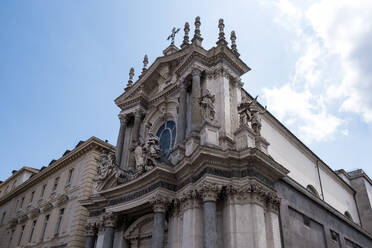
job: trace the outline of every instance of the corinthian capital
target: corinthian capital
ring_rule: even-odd
[[[103,215],[103,223],[105,227],[114,227],[116,226],[117,216],[115,213],[111,212],[108,212]]]
[[[171,201],[171,199],[170,198],[163,195],[158,194],[151,198],[150,203],[152,205],[154,213],[155,212],[161,212],[165,213],[168,205]]]
[[[85,227],[86,232],[86,236],[95,236],[95,235],[97,231],[97,227],[95,223],[87,223]]]
[[[221,192],[222,187],[223,186],[215,183],[205,182],[204,182],[198,187],[198,191],[202,198],[203,202],[210,201],[216,201],[220,192]]]
[[[191,73],[192,76],[201,76],[201,71],[202,73],[201,69],[197,68],[198,67],[193,67]]]

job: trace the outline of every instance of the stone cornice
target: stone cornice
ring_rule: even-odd
[[[66,155],[62,157],[52,164],[29,179],[12,191],[0,198],[0,206],[2,205],[19,194],[27,190],[31,187],[38,183],[45,178],[49,176],[65,166],[71,163],[85,154],[93,150],[105,149],[115,151],[114,146],[95,137],[92,137]]]

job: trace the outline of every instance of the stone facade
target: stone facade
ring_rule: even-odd
[[[230,35],[231,47],[225,37],[224,22],[221,18],[218,23],[218,40],[215,46],[207,50],[202,47],[201,20],[196,16],[194,24],[194,33],[190,42],[190,24],[186,23],[184,29],[184,39],[179,49],[174,43],[174,37],[180,29],[173,28],[170,36],[171,44],[148,68],[148,56],[144,56],[142,72],[136,81],[134,67],[130,69],[128,82],[123,93],[114,101],[120,109],[119,118],[120,126],[116,148],[93,138],[66,155],[77,154],[68,163],[62,158],[43,171],[38,172],[13,191],[0,198],[1,208],[5,210],[9,204],[31,190],[33,185],[38,189],[47,180],[52,180],[68,168],[79,168],[78,176],[74,177],[79,183],[68,190],[56,191],[55,195],[27,210],[5,220],[6,228],[0,229],[3,235],[12,238],[10,247],[23,246],[40,247],[133,248],[238,248],[243,247],[262,248],[319,247],[372,247],[371,212],[372,186],[370,178],[361,172],[334,172],[276,119],[253,97],[244,90],[241,76],[251,70],[241,59],[237,47],[237,36],[233,30]],[[45,238],[40,239],[42,223],[38,220],[38,234],[30,235],[34,221],[38,216],[45,221],[47,214],[50,218]],[[58,227],[61,212],[64,216],[60,231]],[[16,230],[16,235],[9,235],[12,230]],[[10,239],[3,238],[3,243]]]
[[[98,167],[104,171],[97,176],[104,178],[96,188],[94,193],[81,202],[89,211],[86,248],[115,247],[189,248],[195,247],[216,248],[242,247],[265,248],[296,247],[372,247],[372,240],[368,230],[369,220],[361,220],[371,209],[368,204],[358,205],[358,201],[365,201],[366,194],[356,194],[364,184],[347,183],[324,163],[258,103],[258,99],[251,96],[244,90],[240,77],[250,69],[241,59],[237,49],[236,32],[231,32],[231,47],[228,46],[224,31],[224,22],[221,18],[218,23],[219,36],[216,46],[208,50],[202,48],[201,22],[198,16],[194,24],[194,37],[189,41],[190,25],[186,22],[184,38],[180,49],[174,43],[174,37],[180,29],[172,28],[170,46],[163,51],[164,56],[158,58],[147,68],[148,59],[145,55],[144,67],[138,79],[134,82],[134,68],[130,69],[128,85],[115,102],[121,110],[119,117],[121,123],[115,157],[108,155]],[[108,226],[105,221],[106,215],[115,216],[115,221]]]
[[[88,211],[78,201],[85,199],[92,193],[93,185],[93,179],[96,174],[97,163],[96,159],[103,150],[114,151],[114,147],[105,142],[94,137],[84,142],[79,142],[76,148],[71,151],[66,151],[60,159],[51,161],[50,165],[39,170],[27,168],[22,169],[2,184],[0,186],[1,188],[5,187],[13,181],[19,178],[25,171],[34,173],[10,191],[2,194],[0,201],[0,213],[1,217],[0,232],[0,247],[84,247],[86,236],[85,226],[87,221]]]

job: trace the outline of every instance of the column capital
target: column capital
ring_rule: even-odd
[[[115,227],[116,225],[117,219],[117,215],[115,213],[111,212],[108,212],[103,215],[103,221],[104,227]]]
[[[118,116],[121,123],[121,124],[126,125],[128,123],[129,119],[129,118],[128,114],[121,113],[120,112]]]
[[[134,111],[134,117],[137,118],[142,118],[143,114],[144,116],[144,111],[142,109],[138,109]]]
[[[85,225],[86,235],[87,236],[95,236],[98,228],[97,227],[96,223],[89,223],[89,222]]]
[[[165,213],[168,205],[170,202],[170,198],[163,195],[156,195],[150,199],[150,204],[152,205],[154,213],[155,212],[160,212]]]
[[[191,71],[191,75],[194,76],[199,76],[200,78],[202,70],[201,69],[197,67],[193,67]]]
[[[207,182],[203,182],[197,189],[202,198],[203,202],[212,201],[216,201],[218,197],[218,196],[222,189],[222,185],[217,184],[215,183]]]

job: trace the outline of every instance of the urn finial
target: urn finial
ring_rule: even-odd
[[[186,22],[184,26],[184,37],[182,45],[181,43],[181,48],[184,48],[188,46],[189,44],[189,35],[190,27],[188,22]]]
[[[233,53],[239,57],[241,55],[238,52],[236,42],[236,36],[235,31],[232,31],[230,36],[231,44],[231,49]]]
[[[132,68],[131,66],[129,74],[129,78],[128,82],[127,87],[131,87],[133,84],[134,70],[133,66]]]
[[[146,55],[145,54],[143,61],[143,65],[142,74],[144,74],[144,73],[147,69],[148,60],[148,56]]]
[[[201,46],[203,38],[201,37],[200,26],[201,25],[200,18],[198,15],[195,19],[195,23],[194,21],[195,27],[194,36],[192,40],[192,43],[198,46]]]
[[[219,45],[226,45],[227,43],[225,37],[224,29],[225,25],[224,26],[224,21],[221,17],[221,19],[219,19],[219,25],[218,23],[219,32],[219,36],[218,40],[216,44]]]

